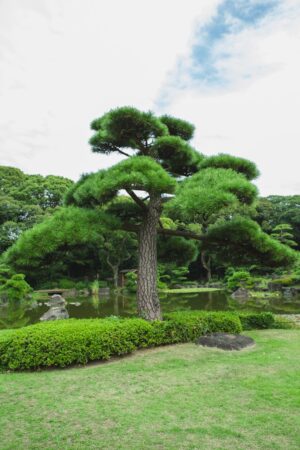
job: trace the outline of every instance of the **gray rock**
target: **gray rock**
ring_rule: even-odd
[[[239,287],[232,295],[232,298],[237,299],[249,299],[250,297],[250,295],[247,289]]]
[[[225,350],[240,350],[246,347],[255,345],[255,341],[251,338],[247,336],[235,334],[221,333],[212,333],[200,337],[196,342],[196,344],[211,347],[216,347]]]
[[[300,292],[300,288],[295,286],[290,286],[292,287],[283,287],[282,289],[284,298],[285,297],[295,297],[299,296]]]
[[[37,301],[31,301],[28,309],[31,310],[37,308],[39,305]]]
[[[271,282],[269,282],[268,285],[268,290],[272,292],[273,291],[282,291],[283,286],[277,283]]]
[[[68,312],[64,306],[60,306],[56,307],[52,307],[45,313],[40,317],[40,321],[47,321],[56,320],[67,319],[70,317],[69,316]]]
[[[66,301],[61,295],[57,294],[53,294],[50,299],[45,304],[50,307],[54,307],[63,306],[66,304]]]

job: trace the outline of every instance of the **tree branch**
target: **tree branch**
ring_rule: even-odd
[[[191,239],[200,241],[204,241],[205,240],[205,236],[204,235],[200,235],[189,231],[179,230],[166,229],[162,228],[158,228],[157,230],[158,234],[160,234],[168,236],[172,236],[183,237]],[[124,232],[125,231],[138,233],[140,229],[140,227],[136,225],[127,223],[123,225]]]
[[[109,254],[106,258],[106,261],[107,263],[113,270],[119,267],[120,265],[120,259],[117,260],[119,261],[115,264],[114,264],[110,261]]]
[[[132,156],[123,151],[118,148],[117,151],[121,154],[125,156],[129,157]]]
[[[139,206],[145,211],[149,210],[148,209],[144,202],[135,194],[132,190],[126,189],[127,192],[131,197],[138,205]]]
[[[192,239],[202,241],[206,238],[205,237],[204,235],[199,235],[195,233],[188,231],[181,230],[163,229],[160,228],[156,231],[158,231],[158,234],[160,234],[172,236],[183,237]]]

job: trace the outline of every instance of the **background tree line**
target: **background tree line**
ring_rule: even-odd
[[[27,279],[35,286],[54,283],[58,280],[67,279],[74,280],[93,279],[99,275],[102,279],[113,278],[116,282],[118,270],[136,268],[137,262],[136,253],[137,243],[135,234],[123,232],[108,233],[103,229],[91,236],[87,231],[86,215],[76,211],[77,217],[72,212],[72,223],[75,218],[78,225],[78,231],[72,235],[63,226],[70,220],[64,211],[51,220],[51,216],[62,206],[65,194],[73,184],[72,180],[57,176],[27,175],[17,168],[0,166],[0,250],[3,254],[17,239],[21,233],[48,218],[47,229],[51,227],[60,242],[64,241],[67,233],[71,239],[63,245],[59,245],[52,253],[41,260],[40,255],[34,263],[34,240],[30,240],[31,246],[24,253],[24,259],[30,250],[30,255],[26,271]],[[171,279],[180,282],[188,278],[192,280],[207,279],[207,274],[223,276],[227,266],[221,254],[217,255],[212,246],[209,253],[194,241],[188,241],[184,238],[160,236],[158,248],[159,270],[162,280]],[[300,250],[300,196],[271,196],[258,198],[256,208],[250,212],[240,207],[239,214],[252,215],[265,232],[283,242],[293,240],[295,249]],[[175,224],[171,218],[163,218],[165,227],[174,228]],[[177,278],[177,267],[186,276]],[[290,227],[288,239],[284,237],[287,233],[286,226]],[[207,227],[209,223],[209,215],[203,223]],[[283,226],[285,230],[273,231],[278,227]],[[118,209],[117,201],[112,207]],[[130,203],[132,210],[135,207]],[[224,241],[222,246],[225,252]],[[242,261],[237,261],[238,266]],[[254,261],[249,261],[250,266]],[[128,201],[126,197],[122,200]]]

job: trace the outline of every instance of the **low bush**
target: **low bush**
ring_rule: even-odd
[[[116,317],[101,319],[73,319],[42,323],[15,330],[0,331],[0,367],[5,370],[20,370],[37,369],[51,367],[63,367],[73,364],[85,364],[90,361],[105,360],[115,356],[131,353],[137,349],[162,345],[193,341],[199,336],[207,333],[218,332],[240,333],[243,329],[247,330],[256,328],[260,329],[278,327],[279,323],[275,324],[275,319],[273,313],[243,313],[192,311],[183,311],[166,314],[163,321],[148,322],[142,319],[123,319]]]
[[[230,290],[235,290],[239,288],[252,288],[254,284],[254,279],[253,279],[248,271],[236,271],[229,276],[227,280],[227,288]]]
[[[288,287],[299,283],[300,281],[300,276],[295,274],[291,274],[293,275],[287,275],[280,278],[274,279],[269,283],[272,286],[270,287],[274,287],[278,286],[279,288],[282,287]]]
[[[104,319],[86,319],[82,320],[70,319],[29,326],[15,331],[0,341],[0,367],[13,370],[34,369],[45,367],[64,367],[71,364],[83,364],[95,360],[105,360],[114,355],[121,355],[132,352],[137,348],[147,346],[148,342],[151,337],[152,328],[151,324],[141,319],[116,320]]]
[[[198,311],[200,312],[181,312],[168,314],[164,320],[151,323],[141,319],[84,319],[80,320],[72,319],[33,325],[7,333],[0,340],[0,365],[1,369],[19,370],[34,369],[49,367],[63,367],[73,364],[84,364],[89,361],[100,360],[106,360],[113,356],[122,355],[130,353],[139,348],[150,347],[166,344],[191,341],[200,335],[209,332],[221,331],[239,333],[242,329],[238,316],[232,313],[210,313]]]
[[[243,330],[260,329],[262,329],[273,328],[275,323],[275,316],[270,312],[256,313],[252,313],[248,312],[250,313],[238,313],[242,326]]]
[[[275,322],[272,328],[279,329],[296,329],[298,328],[296,323],[289,319],[285,317],[276,316],[275,318]]]
[[[170,322],[169,326],[175,328],[176,336],[179,340],[176,342],[183,342],[192,341],[202,334],[218,332],[240,333],[242,329],[241,323],[239,317],[234,313],[222,312],[188,311],[170,313],[165,315],[165,321]]]

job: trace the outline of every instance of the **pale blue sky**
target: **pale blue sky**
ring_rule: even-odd
[[[300,75],[300,0],[163,0],[142,1],[138,0],[111,0],[107,2],[96,0],[0,0],[0,164],[16,166],[29,173],[58,174],[77,179],[81,173],[106,167],[118,159],[91,154],[87,143],[90,135],[89,124],[93,118],[113,107],[130,104],[142,109],[173,114],[191,121],[196,125],[197,131],[193,144],[203,153],[208,155],[223,152],[246,157],[256,162],[262,174],[257,183],[262,194],[300,194],[299,167],[300,129],[299,125],[300,93],[299,81]]]

